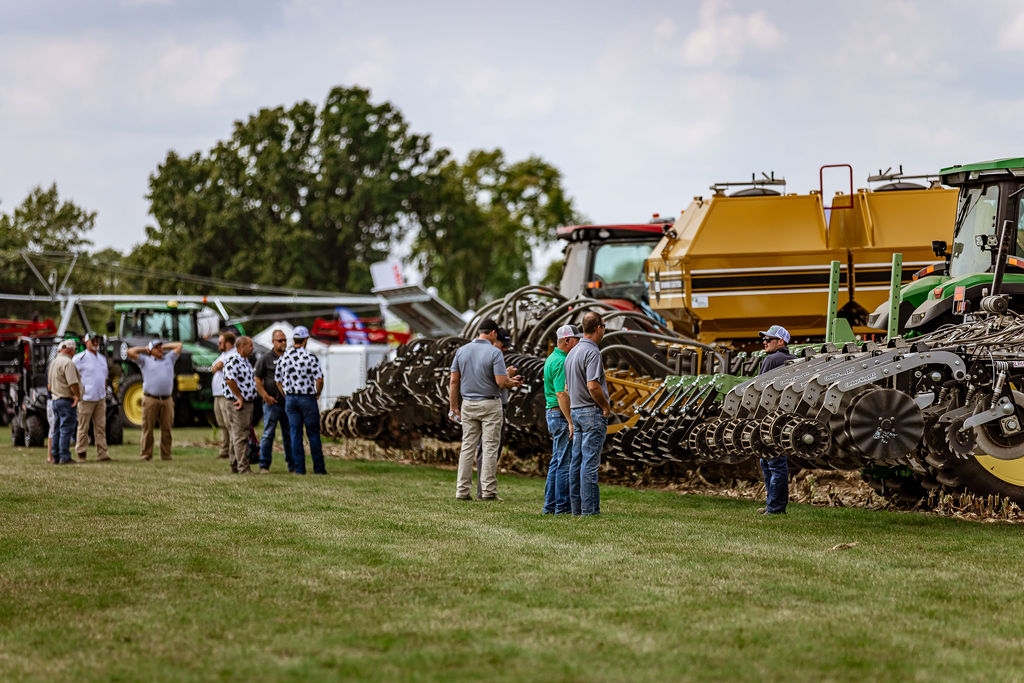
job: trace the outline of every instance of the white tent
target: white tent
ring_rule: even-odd
[[[283,331],[291,344],[292,333],[294,326],[286,321],[277,321],[258,333],[252,336],[254,342],[268,348],[272,348],[272,337],[274,330],[279,329]],[[312,353],[319,356],[325,356],[327,353],[327,345],[313,338],[310,338],[306,348]]]

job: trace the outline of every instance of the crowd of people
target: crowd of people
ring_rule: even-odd
[[[301,326],[293,329],[291,348],[282,329],[272,331],[272,349],[255,363],[250,361],[254,348],[251,338],[224,331],[218,337],[219,356],[212,367],[215,418],[223,433],[218,457],[228,459],[231,473],[252,474],[253,406],[258,397],[263,403],[263,432],[258,445],[258,472],[269,474],[276,428],[280,424],[288,472],[306,474],[303,431],[309,444],[314,474],[327,474],[320,436],[318,399],[323,388],[323,374],[318,358],[307,350],[308,329]],[[567,324],[556,330],[556,344],[544,364],[543,385],[547,425],[552,438],[552,453],[547,475],[542,513],[555,515],[592,516],[600,514],[599,467],[612,409],[600,347],[607,326],[599,312],[585,313],[581,329]],[[457,350],[450,369],[449,417],[463,426],[455,493],[459,501],[471,501],[474,465],[477,473],[477,500],[501,501],[497,488],[497,463],[504,441],[504,413],[510,391],[523,385],[515,367],[507,367],[503,355],[510,347],[510,333],[489,318],[479,324],[477,337]],[[77,354],[75,340],[62,341],[48,371],[51,436],[50,462],[72,464],[70,449],[74,442],[78,461],[85,461],[90,426],[95,440],[98,461],[110,461],[105,434],[107,361],[99,352],[99,337],[91,332],[84,337],[85,349]],[[146,346],[127,349],[127,355],[141,370],[143,380],[141,460],[152,460],[155,428],[160,427],[160,459],[172,460],[174,364],[181,352],[181,343],[153,340]],[[766,490],[766,506],[757,510],[761,514],[785,514],[788,500],[788,464],[784,456],[760,459]],[[789,332],[777,324],[760,333],[766,353],[759,372],[767,372],[795,357],[788,351]]]
[[[318,400],[323,388],[323,372],[318,358],[306,349],[310,331],[301,325],[292,331],[292,347],[288,347],[286,334],[280,329],[273,330],[271,352],[263,355],[255,364],[250,360],[254,350],[253,339],[226,330],[217,337],[220,354],[212,367],[215,420],[222,431],[219,457],[228,459],[231,473],[252,474],[249,444],[253,439],[253,410],[258,396],[264,404],[264,427],[258,450],[259,473],[269,474],[276,428],[280,423],[287,470],[296,474],[306,474],[303,431],[309,443],[314,474],[327,474],[320,437]],[[99,352],[99,337],[91,331],[84,336],[85,349],[77,354],[75,340],[62,340],[47,372],[50,443],[48,461],[60,465],[86,461],[91,426],[98,461],[111,462],[106,439],[106,397],[108,374],[107,358]],[[141,370],[143,391],[140,458],[146,462],[153,459],[156,428],[160,431],[160,460],[171,460],[173,443],[175,363],[181,352],[182,344],[154,339],[145,346],[127,348],[127,357]],[[72,443],[78,459],[71,457]]]
[[[547,473],[542,514],[589,516],[600,515],[599,467],[612,409],[600,347],[607,326],[599,312],[587,312],[582,319],[582,330],[573,325],[564,325],[556,331],[556,345],[544,363],[543,378],[546,423],[552,438],[552,452]],[[479,501],[502,501],[497,492],[496,470],[503,439],[504,407],[508,400],[508,391],[523,384],[514,367],[505,366],[503,354],[509,347],[509,333],[487,318],[479,324],[477,338],[458,349],[452,362],[449,388],[450,418],[463,426],[455,496],[459,501],[471,501],[472,476],[475,452]],[[785,514],[788,500],[788,465],[784,455],[759,460],[765,480],[767,503],[758,514]],[[760,334],[766,353],[760,372],[765,373],[796,357],[788,352],[789,332],[777,324]]]

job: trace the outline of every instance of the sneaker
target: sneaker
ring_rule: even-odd
[[[113,462],[112,458],[108,456],[102,456],[104,457],[99,457],[97,458],[97,462]]]
[[[757,514],[761,514],[762,515],[767,513],[767,509],[766,507],[762,507],[757,510]]]
[[[472,502],[473,500],[472,496],[456,496],[456,500],[459,501],[465,501]]]
[[[87,455],[81,454],[77,456],[78,461],[82,463],[86,462],[86,456]]]
[[[504,502],[504,499],[496,495],[495,496],[483,497],[479,498],[482,501]]]
[[[270,472],[269,468],[262,468],[262,466],[259,470],[259,474],[264,475],[268,475],[271,473]]]

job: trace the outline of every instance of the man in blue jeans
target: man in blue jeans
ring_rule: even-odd
[[[275,329],[272,333],[272,351],[262,355],[257,362],[254,371],[256,388],[264,403],[263,417],[264,421],[264,428],[260,442],[259,474],[268,474],[272,463],[272,452],[276,426],[280,423],[285,460],[289,473],[294,471],[292,460],[292,443],[290,425],[285,409],[285,398],[278,388],[275,379],[277,362],[287,349],[287,337],[281,329]]]
[[[290,428],[293,471],[297,474],[306,474],[305,457],[302,434],[303,426],[309,441],[314,474],[327,474],[321,444],[318,400],[323,387],[323,374],[318,359],[305,348],[309,337],[308,329],[302,325],[293,330],[293,345],[278,359],[275,370],[275,381],[285,398],[285,410]]]
[[[605,333],[605,325],[601,316],[595,312],[588,312],[582,317],[583,336],[575,347],[568,354],[565,361],[566,389],[570,398],[571,420],[574,428],[569,472],[569,493],[571,514],[584,516],[600,514],[600,497],[598,485],[598,472],[601,454],[607,432],[607,422],[612,410],[605,380],[605,372],[599,345]]]
[[[760,462],[766,489],[766,506],[758,510],[758,514],[785,514],[788,501],[788,463],[785,455],[781,454],[773,458],[761,458]],[[787,345],[790,340],[790,333],[781,325],[773,325],[768,330],[760,332],[766,355],[761,365],[759,374],[763,374],[783,365],[796,357],[789,352]]]
[[[58,353],[48,367],[47,386],[53,403],[54,421],[54,435],[57,441],[53,446],[54,463],[63,465],[72,464],[70,445],[77,429],[77,406],[82,395],[81,390],[82,385],[79,372],[72,359],[77,346],[74,340],[64,340],[59,344]]]
[[[571,510],[569,500],[568,481],[573,427],[571,422],[570,403],[565,387],[565,357],[577,344],[581,334],[573,325],[564,325],[556,331],[556,346],[545,362],[543,376],[547,424],[553,440],[552,455],[548,469],[543,510],[543,514],[568,514]]]

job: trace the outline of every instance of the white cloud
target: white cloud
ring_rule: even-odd
[[[1024,11],[1017,14],[1014,18],[1003,26],[999,33],[996,44],[999,49],[1010,51],[1020,51],[1024,50]]]
[[[772,50],[785,42],[785,34],[771,22],[763,11],[756,11],[745,15],[730,10],[729,5],[722,0],[703,0],[698,15],[698,26],[684,38],[680,56],[682,64],[691,67],[721,67],[726,68],[736,65],[748,52]],[[663,39],[673,31],[663,24],[658,27],[657,36]]]

